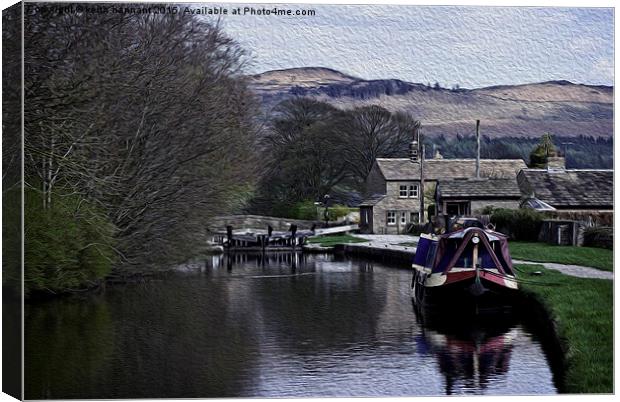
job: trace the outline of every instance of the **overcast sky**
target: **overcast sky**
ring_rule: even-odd
[[[609,8],[553,8],[408,6],[288,5],[279,4],[277,8],[314,9],[316,16],[228,16],[223,18],[223,25],[226,32],[252,53],[253,63],[250,72],[255,73],[275,69],[309,66],[328,67],[366,79],[395,78],[413,82],[439,82],[447,88],[457,83],[464,87],[471,88],[502,84],[514,84],[564,79],[579,83],[613,85],[613,10]],[[274,7],[267,5],[255,5],[256,9]],[[229,10],[236,6],[228,4]]]

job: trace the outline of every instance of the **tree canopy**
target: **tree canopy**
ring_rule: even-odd
[[[257,103],[244,78],[245,52],[216,25],[189,16],[142,14],[42,14],[31,12],[26,14],[24,35],[25,91],[24,130],[25,138],[24,167],[27,196],[49,214],[67,210],[69,203],[72,211],[65,221],[82,213],[86,222],[98,222],[102,218],[111,225],[113,234],[103,232],[94,246],[102,255],[112,249],[122,271],[153,269],[182,261],[204,244],[206,221],[213,215],[234,211],[249,196],[256,177],[254,166]],[[26,216],[26,227],[33,239],[57,229],[37,225]],[[42,259],[26,267],[34,272],[57,269]],[[58,220],[57,225],[69,224]]]

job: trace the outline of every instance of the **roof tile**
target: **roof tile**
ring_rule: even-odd
[[[426,159],[425,162],[425,180],[441,180],[463,178],[474,178],[476,159]],[[407,158],[377,158],[376,162],[379,168],[386,180],[420,180],[420,164],[412,162]],[[515,177],[519,170],[527,168],[525,162],[521,159],[480,159],[480,171],[481,177],[504,178]]]
[[[525,169],[519,175],[519,184],[523,193],[527,195],[533,195],[537,198],[555,207],[613,207],[613,170],[553,170],[549,171],[545,169]]]

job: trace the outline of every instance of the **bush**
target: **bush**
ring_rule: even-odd
[[[492,205],[486,205],[481,211],[480,209],[480,214],[483,215],[492,215],[495,209],[496,208]]]
[[[492,211],[491,222],[495,225],[497,230],[508,235],[515,240],[526,241],[536,241],[541,228],[542,220],[545,215],[530,209],[515,209],[517,210],[499,208]]]
[[[26,294],[41,291],[58,293],[92,286],[109,273],[115,258],[113,247],[114,227],[101,212],[85,201],[74,195],[61,196],[54,194],[50,208],[43,208],[43,201],[39,193],[33,190],[25,190],[25,235],[24,280]]]
[[[350,210],[350,208],[344,205],[336,204],[336,205],[329,207],[329,219],[330,221],[334,221],[349,214]]]
[[[317,207],[313,201],[303,201],[296,204],[293,208],[293,218],[303,220],[317,220]]]
[[[426,232],[425,231],[427,225],[425,224],[412,223],[408,228],[408,234],[415,235],[419,235]]]
[[[22,247],[21,242],[21,187],[16,186],[9,189],[3,189],[2,198],[3,205],[2,216],[2,285],[15,290],[15,295],[20,294],[21,284],[21,269],[22,265],[21,256],[21,251]]]
[[[275,208],[274,208],[272,213],[276,216],[287,218],[305,220],[320,221],[324,220],[324,206],[318,206],[311,200],[304,201],[298,202],[292,206],[283,205],[279,205]],[[347,215],[352,209],[344,205],[336,204],[328,208],[329,212],[329,220],[334,221]]]
[[[613,249],[613,227],[591,227],[584,230],[584,246],[604,248],[609,249]]]
[[[317,207],[313,201],[302,201],[292,205],[287,203],[278,203],[273,205],[270,211],[267,212],[269,215],[282,218],[309,220],[317,220]]]

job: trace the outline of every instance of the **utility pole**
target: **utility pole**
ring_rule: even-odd
[[[476,179],[480,179],[480,147],[481,149],[480,140],[480,120],[476,120],[476,140],[477,144],[476,159],[476,164],[475,169],[476,175]]]
[[[425,178],[424,174],[425,174],[424,168],[425,160],[425,146],[421,140],[420,142],[421,146],[420,167],[420,189],[419,193],[420,201],[420,224],[426,224],[425,215],[425,195],[424,188]]]

